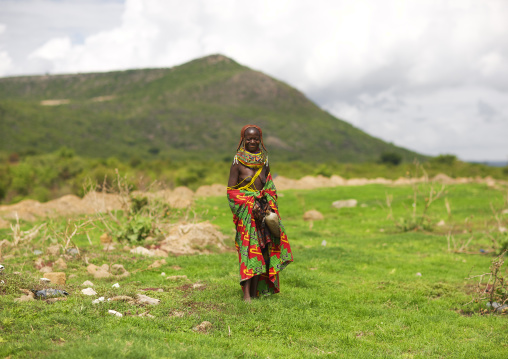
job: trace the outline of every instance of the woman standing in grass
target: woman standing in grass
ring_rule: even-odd
[[[260,128],[254,125],[247,125],[242,128],[240,142],[231,167],[227,191],[227,195],[237,231],[235,241],[239,257],[240,269],[240,283],[242,287],[245,301],[249,301],[253,297],[272,294],[279,292],[279,274],[293,259],[291,250],[278,210],[276,189],[272,179]]]

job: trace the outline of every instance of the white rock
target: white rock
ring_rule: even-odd
[[[51,280],[47,278],[40,278],[40,281],[43,282],[47,283],[51,282]]]
[[[437,224],[437,226],[444,226],[445,225],[445,221],[444,220],[440,220]]]
[[[91,287],[95,285],[90,281],[88,280],[84,282],[83,281],[82,286],[84,286]]]
[[[98,294],[93,290],[93,289],[89,287],[90,288],[83,289],[82,292],[83,294],[88,295],[90,296]]]
[[[333,207],[338,209],[343,208],[347,208],[356,207],[358,202],[356,199],[349,199],[347,200],[342,200],[334,201],[332,204]]]
[[[104,302],[105,298],[106,297],[99,297],[99,298],[92,301],[92,304],[97,304],[101,302]]]
[[[135,248],[130,250],[130,253],[143,255],[144,256],[150,256],[148,257],[154,256],[154,253],[148,249],[140,246],[139,246]]]
[[[499,232],[503,233],[507,232],[507,228],[505,227],[500,226],[499,229],[498,227]]]
[[[111,286],[114,288],[120,288],[120,287],[119,283],[116,283]]]
[[[114,310],[108,310],[108,313],[112,315],[114,315],[118,317],[122,317],[124,316],[120,313]]]
[[[148,304],[153,305],[157,305],[161,302],[160,301],[159,299],[152,298],[145,295],[139,294],[137,294],[137,298],[140,303]]]
[[[327,245],[327,241],[325,240],[324,239],[321,243],[322,246],[326,246]]]
[[[162,271],[161,276],[166,276],[166,274],[167,273],[163,272]]]
[[[422,275],[419,271],[418,273],[417,271],[416,276],[422,276]]]

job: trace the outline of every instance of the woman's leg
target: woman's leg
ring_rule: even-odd
[[[243,300],[249,302],[251,299],[251,294],[250,296],[252,278],[251,278],[247,280],[246,280],[243,286],[243,290],[244,294]]]
[[[250,289],[250,297],[255,298],[257,297],[257,290],[258,284],[260,277],[260,275],[258,275],[251,278]]]

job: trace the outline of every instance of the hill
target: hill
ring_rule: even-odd
[[[247,68],[222,55],[211,55],[173,68],[147,69],[85,74],[13,77],[0,79],[0,150],[9,153],[47,153],[63,147],[73,148],[78,155],[89,157],[106,157],[183,160],[187,159],[230,160],[239,140],[239,129],[249,122],[263,127],[267,149],[276,153],[275,160],[359,162],[376,161],[382,152],[396,152],[406,160],[423,156],[377,139],[322,110],[297,90],[260,72]]]

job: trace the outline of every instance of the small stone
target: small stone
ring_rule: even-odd
[[[321,243],[321,245],[325,247],[327,245],[327,241],[325,240],[324,239]]]
[[[119,283],[116,283],[112,285],[112,288],[120,288],[120,287]]]
[[[34,255],[40,255],[44,253],[40,250],[35,250],[33,251]]]
[[[83,285],[81,286],[93,287],[94,285],[91,281],[87,280],[81,284]]]
[[[108,313],[112,315],[114,315],[118,317],[122,317],[124,316],[120,313],[114,310],[108,310]]]
[[[350,199],[348,200],[341,200],[335,201],[332,203],[332,207],[339,209],[342,208],[349,208],[356,207],[358,202],[356,199]]]
[[[201,283],[196,283],[192,285],[192,289],[193,287],[194,289],[204,287],[205,285]]]
[[[47,272],[49,273],[45,273],[43,277],[48,279],[54,284],[65,285],[66,283],[66,274],[63,272]]]
[[[59,269],[67,269],[67,265],[65,261],[61,258],[59,258],[56,262],[55,260],[54,266],[55,266]]]
[[[165,279],[175,281],[184,280],[188,280],[188,277],[185,275],[176,275],[172,276],[169,276]]]
[[[319,211],[315,210],[310,210],[306,212],[305,212],[303,216],[303,220],[305,221],[322,220],[324,219],[324,217]]]
[[[502,226],[499,226],[498,229],[500,233],[503,233],[507,232],[507,228]]]
[[[105,298],[106,297],[100,297],[92,301],[92,304],[97,304],[103,302],[104,302]]]
[[[47,249],[47,253],[50,255],[56,256],[60,254],[60,245],[56,244],[55,245],[49,246]]]
[[[105,233],[100,236],[100,240],[101,244],[107,244],[112,242],[112,237],[107,233]]]
[[[152,298],[142,294],[137,294],[137,299],[140,303],[152,305],[157,305],[161,302],[160,301],[159,299]]]
[[[93,289],[89,287],[90,288],[83,289],[81,292],[85,295],[86,295],[90,296],[98,294],[93,290]]]
[[[183,312],[177,311],[173,311],[171,314],[171,316],[178,317],[182,317],[186,314]]]
[[[140,246],[130,250],[130,253],[137,254],[150,257],[154,256],[154,253],[148,249]]]
[[[417,271],[416,276],[420,276],[421,278],[422,275],[419,271],[418,273]]]
[[[166,273],[165,272],[161,272],[161,276],[166,276]]]
[[[46,278],[40,278],[40,281],[45,283],[49,283],[52,281],[50,279]]]
[[[437,224],[437,226],[444,226],[446,224],[444,220],[440,220]]]

